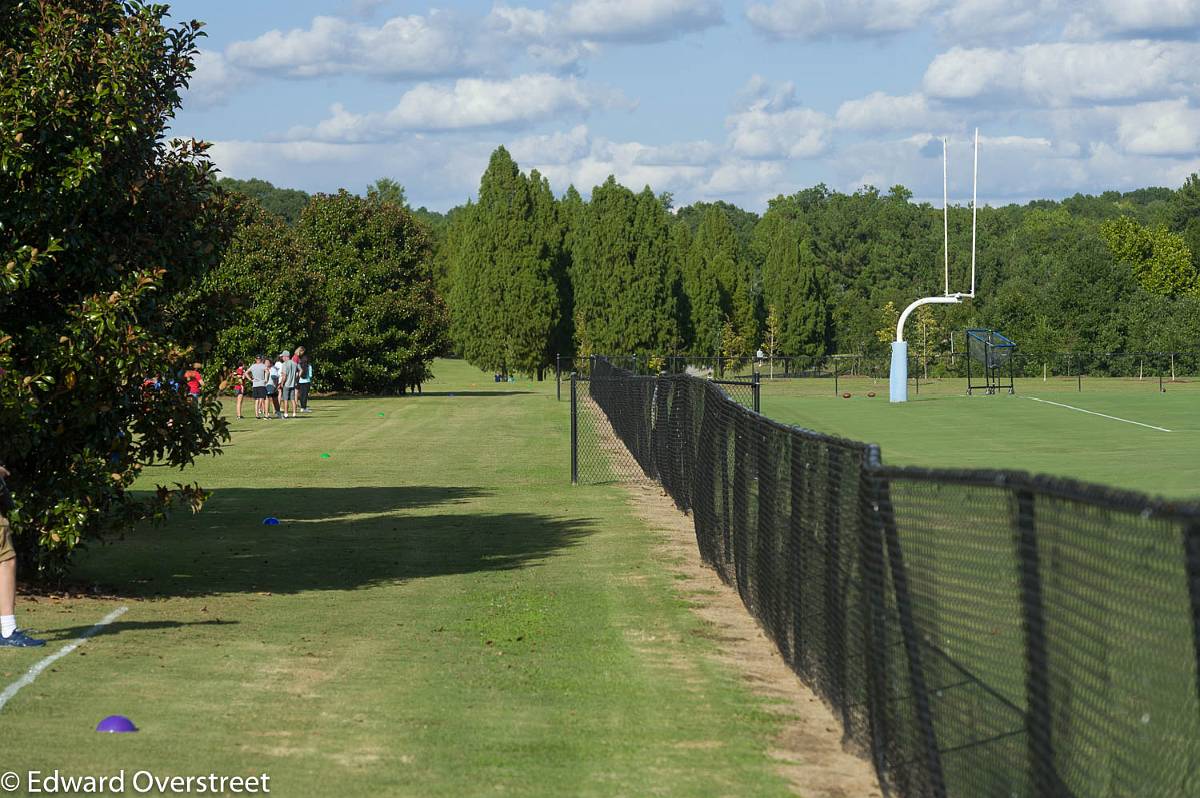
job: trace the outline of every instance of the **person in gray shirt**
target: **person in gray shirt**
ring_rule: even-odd
[[[297,417],[296,387],[299,374],[299,365],[291,359],[289,350],[284,350],[280,355],[279,365],[280,369],[279,379],[280,397],[284,419],[289,417],[288,411],[289,403],[291,408],[291,417]]]
[[[256,356],[254,364],[249,367],[252,383],[252,391],[255,404],[256,418],[263,419],[267,417],[268,407],[267,392],[266,387],[268,382],[270,369],[266,362],[265,356],[261,355]]]

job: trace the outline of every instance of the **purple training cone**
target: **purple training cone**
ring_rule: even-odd
[[[134,723],[127,717],[119,715],[113,715],[105,718],[96,726],[96,732],[122,733],[137,732],[138,730]]]

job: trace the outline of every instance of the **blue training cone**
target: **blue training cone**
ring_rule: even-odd
[[[278,518],[271,516],[264,518],[263,523],[264,525],[273,526],[277,525],[280,523]]]

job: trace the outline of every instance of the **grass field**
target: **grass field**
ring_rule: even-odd
[[[273,794],[361,796],[572,795],[775,795],[789,792],[767,751],[781,723],[730,669],[704,656],[716,646],[674,587],[672,568],[616,487],[570,487],[567,472],[567,404],[554,401],[554,383],[497,385],[460,363],[442,361],[422,397],[315,401],[312,416],[293,421],[237,421],[227,453],[182,475],[215,491],[205,511],[88,551],[75,576],[104,586],[115,598],[22,599],[18,619],[52,640],[42,651],[4,651],[0,668],[4,685],[120,605],[130,610],[76,651],[55,663],[0,710],[4,770],[100,775],[145,768],[162,775],[269,773]],[[127,714],[142,728],[137,735],[101,735],[92,731],[100,717]],[[182,476],[153,468],[145,485]],[[265,516],[278,516],[281,526],[263,526]]]
[[[933,467],[1010,468],[1070,477],[1179,498],[1200,496],[1200,382],[1167,383],[1160,394],[1157,379],[1083,378],[1082,390],[1075,379],[1018,379],[1015,394],[965,396],[965,379],[945,379],[922,384],[917,394],[910,380],[909,403],[889,404],[887,379],[840,378],[838,390],[853,394],[848,400],[835,393],[832,379],[763,379],[761,412],[780,421],[881,445],[884,463]]]

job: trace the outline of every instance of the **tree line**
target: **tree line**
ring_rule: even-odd
[[[494,152],[480,182],[478,198],[443,214],[423,212],[435,239],[434,278],[451,311],[450,342],[453,351],[486,370],[540,374],[557,358],[602,353],[742,357],[763,349],[774,356],[885,355],[899,311],[919,297],[943,293],[943,211],[914,200],[905,186],[840,193],[819,185],[772,199],[761,216],[721,201],[674,208],[671,195],[627,189],[611,177],[584,199],[573,185],[558,197],[537,170],[525,174],[502,146]],[[1156,188],[978,209],[977,298],[959,305],[924,308],[914,321],[926,332],[916,346],[933,354],[951,347],[950,333],[977,325],[1002,330],[1028,352],[1086,351],[1123,352],[1200,348],[1200,177],[1192,175],[1180,189]],[[951,290],[966,290],[970,280],[971,208],[953,206],[949,218]]]

